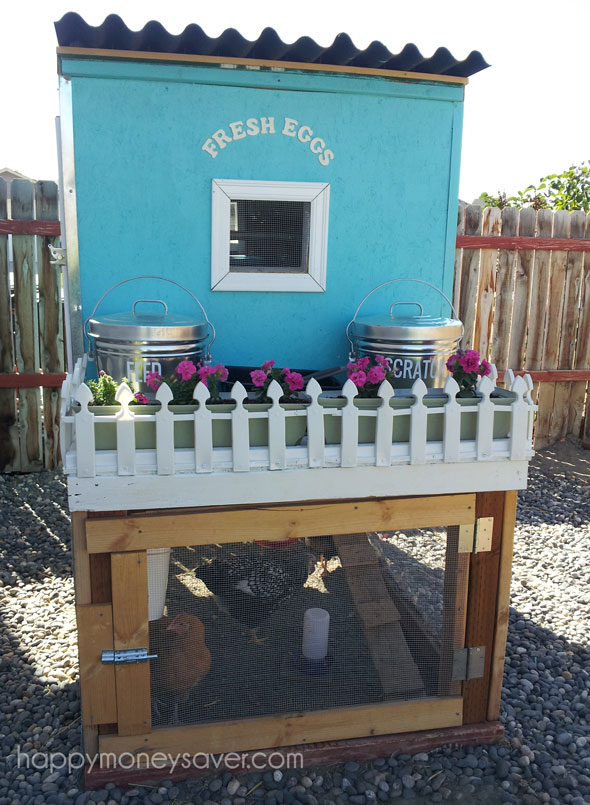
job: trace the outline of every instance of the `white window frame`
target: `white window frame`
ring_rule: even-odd
[[[307,292],[324,292],[326,288],[326,275],[329,205],[329,183],[212,179],[212,237],[211,260],[211,289],[215,291]],[[309,266],[307,273],[279,272],[230,272],[230,215],[232,200],[266,200],[311,202],[309,245]]]

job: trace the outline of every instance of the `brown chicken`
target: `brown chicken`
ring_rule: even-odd
[[[209,672],[211,665],[211,654],[205,643],[205,629],[203,623],[195,616],[186,613],[182,613],[173,618],[164,617],[150,624],[150,652],[159,656],[151,662],[153,688],[155,693],[154,710],[159,714],[161,704],[173,702],[172,723],[178,723],[178,706],[188,702],[191,692]]]

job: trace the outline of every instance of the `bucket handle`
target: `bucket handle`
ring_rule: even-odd
[[[385,286],[400,282],[407,281],[414,282],[428,286],[440,294],[449,305],[456,319],[458,319],[458,315],[451,301],[442,291],[432,284],[424,280],[412,278],[399,278],[387,281],[380,284],[367,293],[355,310],[353,317],[346,327],[345,333],[350,345],[349,359],[353,360],[356,356],[354,344],[350,336],[350,328],[353,325],[360,310],[363,305],[371,295]],[[392,315],[392,310],[395,304],[403,304],[405,303],[394,303],[390,308],[390,315]],[[462,324],[462,333],[459,342],[462,340],[464,330]],[[410,302],[405,304],[420,304]]]
[[[395,306],[402,305],[412,305],[417,306],[420,310],[420,316],[423,316],[424,312],[422,304],[418,302],[412,301],[401,301],[397,302],[393,302],[390,308],[389,312],[391,317],[393,317],[393,310]]]
[[[106,296],[118,287],[130,281],[146,279],[154,279],[168,282],[175,285],[183,290],[193,298],[201,310],[211,331],[212,337],[207,346],[207,350],[204,362],[211,363],[211,347],[216,337],[216,332],[214,327],[208,318],[204,308],[200,301],[193,293],[180,283],[172,279],[155,275],[138,275],[120,281],[107,290],[100,298],[89,316],[85,321],[84,326],[84,333],[89,343],[89,358],[93,360],[94,354],[94,343],[91,339],[88,332],[88,324],[96,312],[100,304]],[[160,300],[136,300],[136,305],[138,301],[158,301],[165,305],[167,311],[165,303]]]
[[[164,308],[164,312],[163,316],[165,317],[168,312],[168,307],[166,303],[162,300],[158,299],[145,299],[141,298],[143,299],[138,299],[133,303],[132,308],[132,312],[135,316],[135,310],[136,306],[140,303],[153,303],[162,305]]]

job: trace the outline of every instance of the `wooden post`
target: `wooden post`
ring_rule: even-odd
[[[464,682],[464,700],[463,723],[467,724],[485,721],[487,717],[495,626],[496,626],[496,605],[498,589],[498,578],[504,514],[504,492],[477,493],[476,506],[476,517],[493,517],[494,521],[491,551],[471,555],[469,575],[469,586],[466,637],[465,643],[467,647],[485,646],[486,651],[483,677]]]
[[[126,553],[111,553],[113,608],[114,649],[149,648],[147,568],[147,551],[134,551]],[[151,731],[151,712],[150,667],[148,662],[115,665],[115,674],[117,697],[118,735],[122,736],[142,734]]]
[[[87,516],[86,512],[72,512],[72,541],[75,595],[76,607],[90,604],[92,600],[90,573],[90,562],[86,542],[86,524]],[[84,752],[90,756],[94,756],[98,751],[98,731],[96,726],[92,724],[91,713],[87,712],[88,702],[82,699],[82,731]],[[82,667],[86,658],[80,654],[80,642],[78,647],[80,666]],[[85,680],[81,680],[82,687]]]
[[[487,715],[488,720],[493,721],[499,718],[500,703],[509,618],[510,600],[510,590],[517,497],[517,491],[506,492],[505,497],[500,554],[500,567],[496,608],[496,616],[495,633],[491,666],[490,691]]]

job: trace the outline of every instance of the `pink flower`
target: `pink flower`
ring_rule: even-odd
[[[459,362],[461,367],[466,373],[479,371],[480,359],[479,353],[475,350],[467,350],[464,356],[460,357]]]
[[[254,386],[259,387],[263,387],[266,381],[267,377],[266,372],[261,369],[258,369],[251,372],[250,373],[251,378]]]
[[[374,384],[382,382],[385,378],[385,372],[382,366],[372,366],[367,373],[367,378],[368,382]]]
[[[211,366],[201,366],[198,370],[199,380],[208,386],[208,377],[216,372],[214,370]]]
[[[360,358],[357,362],[358,369],[364,371],[368,366],[370,361],[369,357],[365,356],[365,357]]]
[[[162,377],[156,372],[149,372],[146,376],[146,385],[151,389],[155,391],[158,389],[162,382]]]
[[[301,374],[297,372],[285,372],[285,381],[289,387],[290,391],[295,391],[303,389],[304,383],[303,378]]]
[[[265,371],[272,368],[275,364],[275,361],[271,360],[267,361],[266,361],[261,365],[260,369]]]
[[[353,382],[358,388],[362,388],[366,384],[367,380],[367,376],[364,371],[358,370],[360,371],[355,372],[350,375],[350,378]]]
[[[389,360],[383,356],[381,355],[376,355],[374,359],[375,363],[376,364],[382,366],[385,371],[390,368],[389,367]]]
[[[190,380],[197,370],[193,362],[191,361],[181,361],[176,368],[176,372],[180,375],[181,379],[184,381]]]
[[[99,377],[106,376],[106,372],[104,370],[100,370],[98,373],[98,375]]]
[[[148,399],[146,395],[140,392],[136,392],[134,396],[135,401],[139,404],[144,405],[148,404]]]
[[[214,372],[217,376],[219,380],[223,382],[227,380],[228,376],[228,371],[226,367],[222,364],[218,364],[213,367]]]
[[[490,374],[491,372],[491,365],[487,360],[483,359],[481,362],[481,365],[479,369],[479,374],[482,376],[486,376]]]
[[[456,353],[449,357],[446,363],[446,369],[452,372],[458,367],[456,365],[462,356]]]
[[[347,370],[348,368],[349,372],[356,371],[359,369],[356,362],[349,362],[347,365]]]

